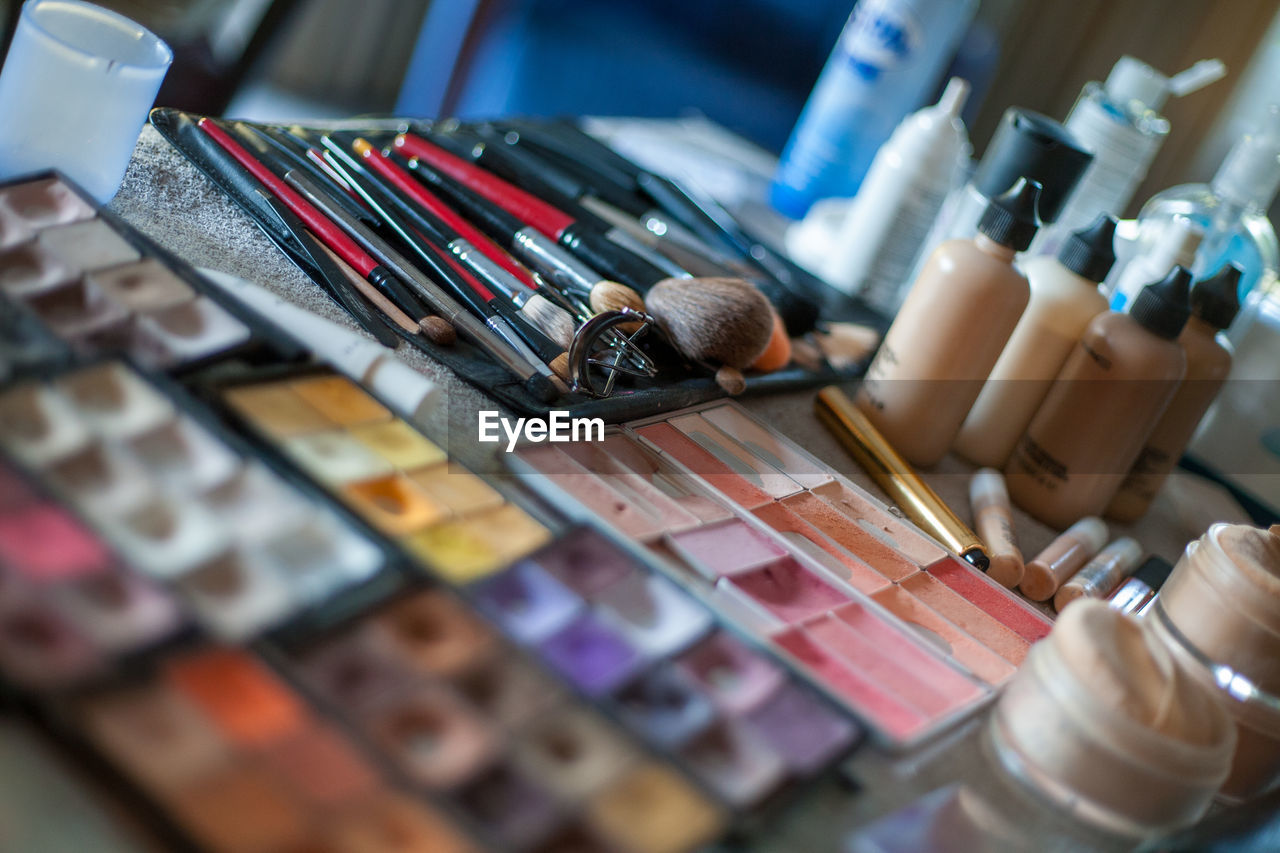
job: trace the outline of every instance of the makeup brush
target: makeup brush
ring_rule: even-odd
[[[691,274],[669,257],[659,251],[647,240],[637,238],[630,228],[621,227],[597,215],[578,202],[583,188],[576,180],[545,165],[527,152],[504,143],[501,137],[489,139],[481,135],[474,126],[463,125],[451,128],[448,133],[438,132],[429,134],[430,141],[541,199],[574,219],[579,225],[590,228],[612,243],[641,259],[667,276],[680,276]],[[732,275],[723,270],[717,270],[717,274]]]
[[[347,215],[326,193],[322,195],[302,176],[290,170],[286,177],[289,183],[331,217],[359,244],[389,268],[419,289],[440,311],[478,346],[511,372],[525,381],[529,390],[542,400],[548,401],[565,392],[558,378],[549,378],[539,367],[536,357],[511,343],[507,335],[499,335],[497,330],[482,322],[398,253],[360,221]]]
[[[290,234],[293,240],[291,247],[316,269],[320,277],[314,280],[362,327],[384,346],[395,348],[399,343],[399,337],[385,323],[392,322],[410,334],[419,332],[418,324],[363,280],[358,283],[348,276],[349,267],[335,262],[325,246],[313,237],[293,212],[261,189],[256,189],[255,193],[275,216],[277,225]],[[370,310],[361,297],[370,301],[386,321]]]
[[[431,331],[431,315],[416,297],[412,299],[393,274],[367,254],[335,225],[301,197],[216,123],[206,118],[201,118],[197,123],[197,127],[235,160],[246,171],[299,218],[316,238],[360,274],[362,278],[393,301],[413,314],[422,331]]]
[[[620,229],[696,276],[738,276],[755,273],[697,237],[639,193],[634,178],[618,174],[588,157],[572,159],[555,149],[554,142],[529,124],[505,122],[475,124],[474,131],[493,145],[486,149],[478,162],[502,175],[505,165],[483,155],[496,146],[521,166],[524,173],[504,175],[525,188],[538,193],[538,188],[522,183],[523,175],[535,175],[605,223]]]
[[[446,174],[423,162],[420,158],[411,157],[403,161],[413,176],[434,190],[489,236],[507,247],[538,271],[551,283],[588,299],[591,309],[597,313],[626,307],[636,311],[644,311],[644,302],[635,290],[623,284],[603,278],[600,274],[539,231]]]
[[[614,176],[630,175],[635,187],[675,221],[700,238],[704,244],[721,247],[746,264],[769,278],[768,297],[783,318],[791,335],[798,336],[811,330],[818,321],[819,311],[814,299],[820,294],[838,299],[838,294],[824,282],[750,234],[721,206],[703,194],[695,195],[687,189],[636,164],[571,121],[552,121],[538,127],[547,135],[560,140],[562,147],[579,162],[588,163]]]
[[[502,268],[485,277],[489,283],[500,290],[517,308],[520,315],[567,351],[576,331],[576,323],[569,313],[534,290],[528,272],[522,269],[495,243],[429,192],[388,157],[361,137],[352,141],[353,151],[389,183],[436,217],[440,221],[436,225],[442,239],[449,241],[445,247],[457,253],[466,251],[467,246],[454,247],[465,242]]]
[[[526,226],[531,226],[556,241],[593,268],[643,294],[656,282],[670,276],[667,272],[608,239],[603,232],[493,174],[423,138],[410,134],[401,134],[395,138],[395,147],[446,174],[516,217]]]
[[[714,363],[740,370],[746,368],[762,355],[769,343],[774,329],[773,309],[762,293],[750,283],[734,278],[673,279],[660,281],[651,289],[646,299],[647,308],[680,353],[691,360]]]
[[[431,232],[434,226],[418,212],[404,209],[389,189],[332,139],[325,138],[326,158],[345,183],[379,216],[381,220],[400,240],[454,295],[446,300],[452,304],[454,297],[471,311],[462,315],[468,319],[482,321],[480,330],[468,329],[474,338],[477,331],[483,331],[482,339],[500,341],[510,352],[492,352],[499,359],[514,357],[548,379],[561,394],[567,390],[562,376],[567,375],[568,360],[563,351],[538,331],[513,318],[494,303],[494,296],[459,264],[457,258],[447,250],[430,243],[423,231]],[[345,221],[340,208],[329,211],[345,228],[367,240],[367,230],[361,223]],[[440,290],[435,283],[419,273],[408,278],[435,293]],[[400,217],[401,212],[410,219],[408,224]]]
[[[514,334],[511,343],[519,349],[522,344],[536,355],[538,363],[566,382],[568,366],[567,347],[555,342],[516,308],[507,295],[509,287],[520,287],[520,283],[479,252],[474,246],[450,232],[447,225],[419,207],[397,187],[388,183],[381,175],[364,167],[374,165],[376,159],[355,158],[334,140],[326,137],[324,143],[334,157],[342,157],[345,179],[365,197],[376,197],[379,203],[379,211],[404,244],[425,261],[435,256],[453,272],[445,281],[465,303],[492,328],[504,336]]]
[[[373,284],[393,278],[391,271],[373,258],[330,219],[326,217],[210,120],[203,118],[195,123],[202,138],[214,140],[218,149],[231,156],[241,172],[248,172],[257,181],[268,188],[273,196],[288,206],[327,247],[356,270],[362,278]],[[502,366],[523,382],[525,388],[536,399],[549,402],[562,395],[544,364],[540,366],[535,358],[529,358],[506,342],[496,338],[491,331],[464,310],[460,308],[432,282],[422,277],[421,292],[443,313],[464,330],[473,341],[484,349]]]

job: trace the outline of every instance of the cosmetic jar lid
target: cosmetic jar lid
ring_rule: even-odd
[[[1235,726],[1215,692],[1180,669],[1168,647],[1139,621],[1094,599],[1083,599],[1064,611],[1048,638],[1034,647],[1022,669],[1007,686],[992,721],[1000,756],[1007,769],[1046,798],[1086,821],[1134,836],[1150,836],[1191,824],[1202,816],[1229,771],[1235,744]]]
[[[998,244],[1021,251],[1029,246],[1041,222],[1037,212],[1042,186],[1036,181],[1022,177],[1008,191],[990,201],[977,226],[979,232]]]
[[[1180,335],[1190,315],[1190,307],[1188,294],[1191,276],[1188,270],[1181,266],[1175,266],[1162,280],[1146,285],[1136,298],[1130,311],[1131,318],[1145,329],[1160,337],[1171,340]]]
[[[1069,235],[1057,255],[1058,261],[1067,269],[1092,282],[1102,282],[1115,264],[1116,257],[1113,246],[1117,220],[1108,214],[1101,214],[1094,222],[1085,228],[1074,231]]]
[[[1038,213],[1045,224],[1054,223],[1093,158],[1070,131],[1054,119],[1026,109],[1012,107],[1006,111],[973,176],[972,183],[985,198],[992,198],[1008,190],[1021,177],[1039,182],[1043,188]]]
[[[1211,586],[1224,597],[1230,611],[1228,618],[1246,617],[1267,631],[1280,644],[1280,528],[1274,526],[1267,530],[1243,524],[1218,523],[1211,526],[1202,538],[1189,546],[1183,562],[1187,567],[1175,571],[1193,571],[1195,566]]]
[[[1217,329],[1224,329],[1231,325],[1241,307],[1238,294],[1239,282],[1244,270],[1236,263],[1227,263],[1215,273],[1195,282],[1190,291],[1190,306],[1192,314]]]

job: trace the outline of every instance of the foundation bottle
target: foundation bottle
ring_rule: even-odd
[[[1038,227],[1036,211],[1041,185],[1021,179],[1007,192],[991,201],[980,221],[977,235],[972,239],[950,240],[940,245],[930,257],[891,326],[856,395],[855,402],[902,456],[917,466],[932,466],[943,458],[1028,303],[1029,286],[1025,277],[1013,267],[1014,256],[1028,246]]]
[[[1235,264],[1228,264],[1217,273],[1196,283],[1190,292],[1191,316],[1179,339],[1187,356],[1187,371],[1183,382],[1106,511],[1107,516],[1122,522],[1132,522],[1144,515],[1168,475],[1176,465],[1199,423],[1226,380],[1232,365],[1233,355],[1228,342],[1217,333],[1230,325],[1239,311],[1238,288],[1243,269]]]
[[[1055,256],[1036,256],[1021,263],[1030,285],[1030,302],[961,427],[953,450],[978,465],[1002,468],[1090,320],[1107,310],[1107,302],[1098,287],[1116,261],[1113,247],[1116,219],[1103,215],[1087,228],[1072,233]]]
[[[1143,288],[1128,315],[1108,311],[1090,322],[1004,469],[1010,494],[1015,503],[1042,522],[1061,529],[1082,517],[1102,514],[1177,390],[1186,370],[1186,355],[1177,340],[1187,321],[1189,272],[1177,266],[1166,278]]]
[[[1238,741],[1230,774],[1221,787],[1220,800],[1240,803],[1280,785],[1280,524],[1267,529],[1223,523],[1212,526],[1203,537],[1189,544],[1145,617],[1153,633],[1169,647],[1180,664],[1195,680],[1218,692],[1237,725]]]

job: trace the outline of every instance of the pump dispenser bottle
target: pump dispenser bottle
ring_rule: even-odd
[[[949,195],[922,245],[912,268],[911,280],[918,278],[932,251],[945,240],[972,238],[977,232],[978,223],[992,199],[1008,190],[1020,176],[1040,183],[1042,188],[1036,215],[1044,225],[1055,222],[1092,157],[1063,125],[1051,118],[1022,108],[1010,107],[1004,114],[970,180]]]
[[[1214,275],[1197,282],[1190,292],[1191,316],[1179,339],[1187,356],[1187,371],[1183,383],[1149,438],[1132,469],[1108,507],[1106,515],[1121,522],[1134,521],[1144,515],[1167,476],[1177,463],[1197,426],[1224,383],[1232,366],[1232,354],[1229,343],[1217,333],[1231,324],[1239,310],[1237,290],[1242,271],[1238,266],[1228,265]]]
[[[1097,286],[1114,263],[1113,241],[1117,220],[1104,215],[1090,226],[1071,234],[1056,257],[1042,256],[1026,259],[1021,263],[1030,285],[1030,302],[962,426],[954,450],[980,466],[1002,468],[1089,322],[1108,307]]]
[[[1082,517],[1102,514],[1178,389],[1186,371],[1186,354],[1177,340],[1189,317],[1188,289],[1191,274],[1178,266],[1166,278],[1142,289],[1129,314],[1106,312],[1091,321],[1022,437],[1005,469],[1008,490],[1015,503],[1045,523],[1062,529]]]
[[[1037,209],[1041,185],[1021,177],[1008,192],[992,201],[980,221],[976,238],[946,241],[932,254],[891,326],[855,397],[856,404],[904,457],[917,466],[931,466],[943,458],[1028,303],[1029,287],[1026,278],[1012,266],[1015,254],[1028,246],[1038,228]]]

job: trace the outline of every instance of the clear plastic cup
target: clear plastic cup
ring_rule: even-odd
[[[0,78],[0,179],[52,167],[60,170],[103,204],[110,200],[120,185],[145,118],[172,60],[172,50],[149,30],[121,15],[80,0],[29,0],[24,4]]]

